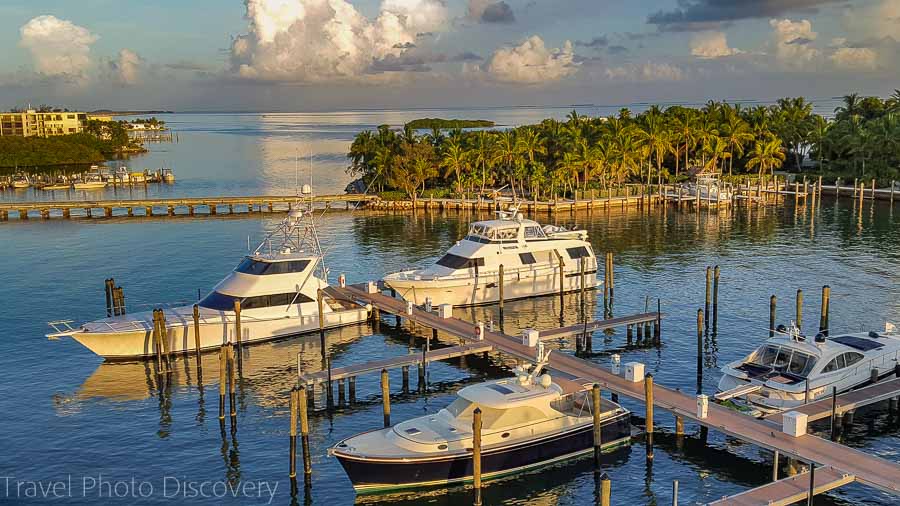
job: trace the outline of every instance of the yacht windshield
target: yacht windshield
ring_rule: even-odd
[[[816,362],[815,358],[809,354],[783,347],[772,345],[765,345],[754,353],[751,363],[759,366],[770,367],[781,372],[787,372],[798,376],[805,377],[812,369]]]
[[[268,275],[303,272],[311,261],[308,260],[280,261],[281,262],[266,262],[255,260],[251,258],[245,258],[235,269],[236,272],[254,275]]]

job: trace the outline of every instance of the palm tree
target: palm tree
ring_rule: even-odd
[[[775,168],[780,167],[785,159],[785,155],[782,146],[782,142],[778,137],[771,135],[767,139],[761,140],[757,140],[751,153],[750,158],[747,163],[748,168],[758,167],[760,178],[768,170],[774,171]]]
[[[441,162],[441,166],[445,169],[445,177],[455,176],[457,189],[457,193],[462,194],[462,178],[470,170],[470,165],[471,153],[463,147],[458,138],[451,138],[445,145]]]
[[[514,131],[507,130],[500,133],[497,138],[497,142],[494,145],[494,152],[492,160],[496,163],[504,167],[512,190],[514,199],[516,195],[514,171],[517,164],[521,161],[519,143],[518,144]]]
[[[686,170],[689,163],[688,159],[690,150],[696,144],[697,138],[695,131],[695,124],[696,112],[692,109],[684,108],[680,108],[672,124],[675,134],[675,141],[683,147],[684,153],[684,166]],[[679,173],[678,162],[676,158],[676,167],[675,176],[678,177]]]
[[[704,147],[705,154],[711,156],[703,167],[708,170],[718,170],[717,166],[719,161],[728,158],[731,156],[728,150],[728,141],[722,137],[714,136]]]
[[[557,168],[562,176],[564,176],[563,181],[568,183],[572,188],[577,188],[578,184],[578,176],[579,172],[582,167],[582,162],[576,154],[571,152],[565,152],[562,159],[557,163]]]
[[[722,127],[722,135],[728,145],[729,171],[729,175],[733,175],[733,162],[735,153],[743,157],[745,143],[753,140],[754,136],[751,132],[749,124],[733,109],[729,109],[726,113],[725,120]]]
[[[536,166],[536,155],[542,155],[547,153],[543,138],[537,129],[529,128],[520,130],[517,141],[520,154],[527,158],[530,167],[533,171]]]
[[[663,117],[658,111],[651,108],[648,112],[644,119],[644,128],[638,129],[636,134],[649,149],[651,158],[655,152],[657,174],[659,178],[662,171],[662,165],[665,155],[672,151],[671,135]],[[647,183],[649,184],[650,180],[649,170]]]
[[[476,135],[473,154],[474,158],[473,163],[481,167],[481,191],[484,192],[485,186],[487,179],[487,166],[492,163],[493,157],[493,150],[494,136],[487,131],[481,130]]]
[[[860,99],[858,93],[852,93],[842,97],[843,105],[838,107],[834,111],[837,119],[851,118],[860,114]]]

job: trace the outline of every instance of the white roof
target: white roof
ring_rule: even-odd
[[[558,385],[552,384],[548,389],[538,385],[520,385],[516,378],[488,382],[465,387],[458,392],[459,396],[479,405],[495,409],[505,409],[534,404],[536,400],[543,399],[540,403],[544,405],[561,396],[562,390]]]

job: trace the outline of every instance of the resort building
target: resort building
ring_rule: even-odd
[[[6,112],[0,113],[0,136],[22,136],[26,137],[37,136],[43,137],[79,133],[83,132],[87,119],[87,113],[67,111],[61,112],[38,112],[30,109],[24,112]]]

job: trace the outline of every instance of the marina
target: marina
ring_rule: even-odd
[[[693,207],[621,205],[556,213],[556,218],[535,217],[535,222],[585,230],[597,259],[597,286],[536,298],[504,301],[502,318],[497,304],[452,309],[453,319],[438,319],[436,303],[430,313],[389,296],[387,285],[377,285],[379,298],[366,294],[366,285],[339,286],[338,273],[353,282],[374,281],[412,265],[431,265],[466,234],[472,222],[492,218],[494,212],[386,212],[374,209],[320,215],[331,275],[325,297],[357,300],[380,308],[379,318],[300,336],[235,346],[234,369],[214,352],[172,354],[167,372],[157,374],[153,361],[103,362],[73,342],[35,339],[30,359],[7,353],[4,359],[21,371],[11,381],[35,407],[33,417],[64,422],[57,430],[72,443],[105,452],[104,472],[135,468],[130,452],[138,448],[155,453],[146,476],[158,469],[185,473],[189,467],[208,479],[282,479],[275,500],[291,501],[287,462],[291,389],[304,384],[313,404],[306,417],[311,475],[306,488],[300,444],[304,429],[297,413],[297,500],[401,504],[474,502],[471,484],[412,493],[396,492],[354,496],[352,483],[328,450],[363,430],[384,427],[383,386],[387,386],[392,426],[436,412],[452,403],[460,389],[509,378],[517,365],[534,360],[534,350],[521,345],[525,329],[539,329],[538,339],[550,350],[550,376],[589,388],[598,382],[605,402],[615,393],[640,432],[628,445],[604,449],[601,462],[606,481],[598,477],[589,454],[520,474],[485,480],[481,490],[484,505],[521,501],[554,504],[600,503],[605,485],[611,503],[672,503],[675,479],[680,503],[752,504],[807,499],[810,475],[801,468],[813,461],[816,502],[893,504],[896,464],[883,464],[893,450],[897,411],[889,399],[898,396],[892,375],[876,385],[838,395],[839,412],[856,411],[852,420],[844,419],[841,443],[828,441],[831,398],[818,399],[801,408],[811,414],[809,433],[796,439],[783,434],[778,420],[757,420],[711,402],[705,422],[696,417],[696,393],[715,394],[722,365],[740,359],[765,342],[770,294],[792,302],[775,321],[786,323],[795,318],[793,300],[797,286],[815,294],[824,282],[832,287],[830,319],[833,335],[866,333],[898,319],[891,302],[897,295],[891,271],[896,222],[886,200],[831,199],[823,188],[823,199],[798,202],[787,192],[750,205],[736,204],[727,212],[693,213]],[[103,279],[112,276],[127,293],[126,316],[165,306],[160,301],[196,302],[197,287],[207,290],[241,260],[246,236],[262,237],[286,217],[262,212],[236,220],[145,220],[109,220],[99,227],[86,220],[33,220],[4,229],[17,231],[14,269],[60,257],[79,274],[37,273],[16,305],[11,329],[21,336],[42,336],[47,318],[37,294],[58,294],[52,316],[87,322],[103,314]],[[621,372],[627,362],[641,362],[653,376],[653,446],[647,447],[646,382],[627,382]],[[35,458],[53,445],[28,435],[11,442],[12,451]],[[24,361],[36,359],[36,352],[57,364],[55,377],[43,385]],[[615,296],[605,296],[600,257],[615,252]],[[721,266],[714,291],[704,302],[705,266]],[[70,454],[40,464],[50,472],[83,459]],[[872,254],[848,263],[858,251],[840,238],[850,235]],[[218,385],[225,385],[222,425],[216,418]],[[805,328],[818,327],[818,315],[807,311]],[[173,255],[185,244],[197,245],[189,255]],[[478,321],[484,324],[484,341],[474,340]],[[24,416],[13,412],[10,423],[23,428]],[[697,340],[697,308],[705,314]],[[114,449],[113,439],[129,441],[128,448]],[[51,288],[61,281],[69,284],[64,292]],[[807,305],[818,304],[818,296],[807,295]],[[621,357],[617,376],[613,354]],[[10,353],[17,343],[0,344]],[[579,336],[591,333],[590,346]],[[104,261],[83,261],[102,254]],[[235,328],[231,317],[222,328]],[[329,372],[334,393],[328,396]]]

